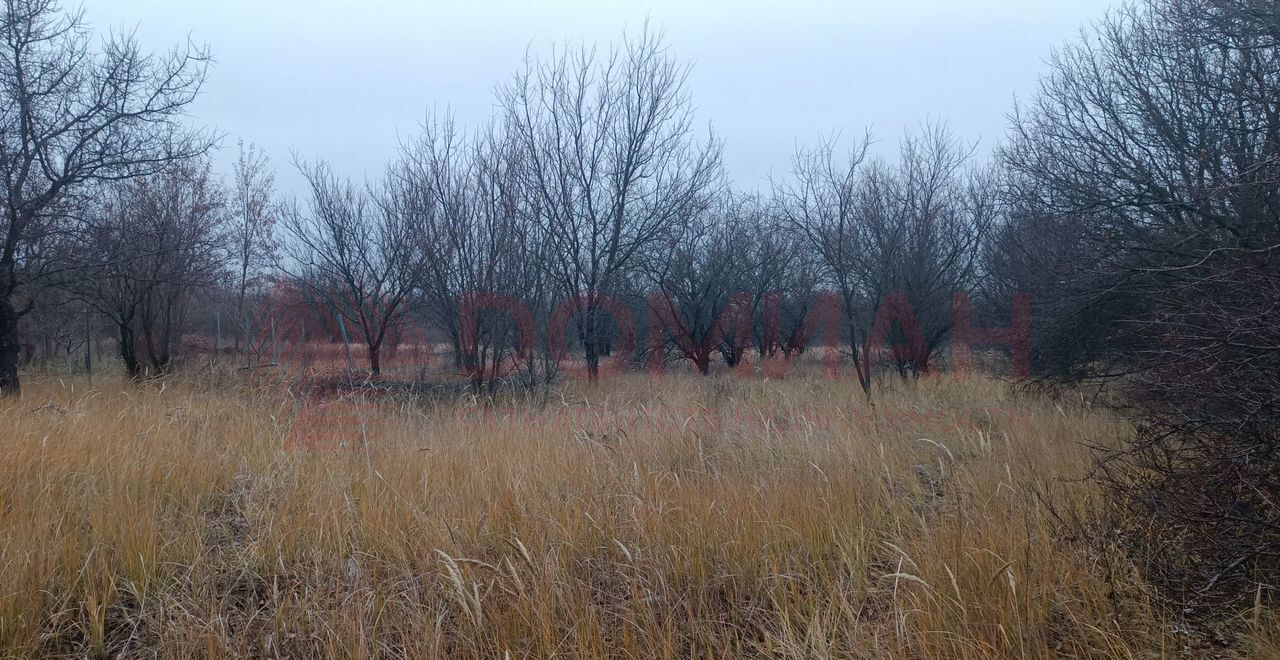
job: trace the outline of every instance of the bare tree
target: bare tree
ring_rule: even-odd
[[[670,334],[670,345],[702,374],[709,374],[713,354],[719,353],[730,368],[738,366],[751,346],[755,321],[762,316],[765,297],[780,283],[778,270],[783,261],[777,243],[768,237],[764,210],[757,198],[726,193],[710,210],[691,219],[689,231],[668,241],[651,255],[647,273],[657,293],[648,297],[651,339],[657,341]],[[656,360],[661,345],[648,347]]]
[[[344,324],[349,322],[366,347],[371,376],[378,377],[382,373],[381,352],[385,342],[405,320],[410,296],[422,280],[427,264],[421,241],[422,229],[415,215],[392,212],[390,205],[376,201],[374,192],[338,177],[324,161],[313,164],[296,163],[311,189],[305,207],[294,203],[285,210],[281,225],[288,238],[282,250],[289,261],[285,266],[300,290],[307,296],[323,302]]]
[[[1102,463],[1103,471],[1135,522],[1127,537],[1147,574],[1191,605],[1253,594],[1257,582],[1274,583],[1280,573],[1280,490],[1277,429],[1280,394],[1276,314],[1280,273],[1280,112],[1280,8],[1246,0],[1149,0],[1117,10],[1079,42],[1058,51],[1035,99],[1015,113],[1012,143],[1002,151],[1019,214],[1002,227],[999,281],[1003,287],[1028,282],[1048,294],[1037,299],[1036,334],[1041,373],[1076,380],[1122,376],[1129,401],[1138,405],[1139,434],[1135,442]],[[1080,258],[1032,263],[1021,256],[1063,252]],[[1032,267],[1053,268],[1044,278],[1027,271]]]
[[[204,83],[206,52],[187,46],[158,57],[142,53],[133,37],[109,37],[97,52],[91,47],[93,37],[80,12],[64,13],[54,0],[5,0],[0,12],[0,178],[3,182],[4,210],[0,238],[0,396],[20,392],[18,371],[19,319],[37,304],[31,284],[57,270],[57,266],[41,261],[40,245],[70,229],[69,205],[92,182],[125,178],[162,171],[174,162],[202,154],[212,146],[208,135],[189,129],[183,115]]]
[[[807,239],[783,227],[769,231],[769,237],[761,245],[761,267],[756,276],[760,282],[755,290],[765,295],[754,325],[754,334],[758,353],[765,358],[781,357],[785,360],[795,359],[808,348],[809,334],[806,322],[812,315],[821,298],[824,284],[824,268],[820,258],[809,246]]]
[[[887,336],[871,336],[868,341],[888,343],[893,363],[901,375],[928,373],[935,351],[949,338],[953,320],[953,301],[956,293],[970,293],[976,286],[980,257],[998,210],[996,186],[989,173],[969,168],[975,147],[962,143],[943,123],[926,124],[918,133],[904,135],[897,163],[872,167],[860,190],[861,221],[864,225],[863,269],[869,309],[878,309],[892,299],[903,308],[895,310],[899,318],[878,314],[881,330],[887,330]],[[862,355],[867,359],[882,346],[866,345]],[[885,327],[885,321],[895,322],[892,328]]]
[[[269,337],[267,333],[257,332],[255,337],[255,323],[261,320],[261,303],[267,294],[269,270],[276,260],[278,247],[275,232],[278,210],[275,205],[274,173],[270,170],[267,156],[251,144],[247,146],[241,140],[237,162],[234,167],[229,209],[231,216],[230,231],[235,271],[233,319],[238,327],[237,350],[243,340],[252,367],[264,347],[263,337]]]
[[[790,230],[805,238],[810,247],[819,257],[827,280],[834,286],[841,303],[841,314],[844,324],[842,338],[826,338],[828,342],[844,341],[849,348],[859,382],[868,400],[871,395],[872,374],[860,358],[859,345],[866,340],[870,331],[863,325],[869,308],[874,310],[877,301],[867,299],[867,288],[864,276],[865,224],[861,216],[869,211],[860,204],[860,172],[871,140],[868,136],[855,143],[845,159],[838,159],[836,153],[837,140],[833,137],[823,141],[815,148],[800,150],[793,159],[792,179],[775,184],[776,212]]]
[[[998,211],[996,188],[988,175],[970,167],[974,148],[959,141],[943,123],[933,123],[903,137],[897,162],[879,159],[864,163],[868,138],[856,144],[848,160],[836,162],[833,139],[797,154],[793,179],[775,187],[778,212],[786,225],[805,239],[823,266],[825,279],[838,295],[844,327],[842,336],[864,392],[869,398],[872,382],[883,348],[890,348],[891,362],[901,375],[927,373],[936,350],[948,339],[952,326],[952,306],[955,293],[969,293],[976,284],[982,247]]]
[[[656,242],[681,231],[683,223],[707,205],[720,177],[720,142],[711,134],[701,145],[693,141],[692,106],[685,88],[688,68],[668,57],[660,36],[648,30],[603,54],[586,47],[556,52],[548,60],[528,59],[525,68],[500,90],[506,120],[527,158],[528,189],[537,202],[536,219],[551,251],[546,271],[571,298],[576,329],[583,348],[589,379],[598,379],[609,326],[602,308],[602,297],[610,294],[637,265],[637,257]]]
[[[178,162],[162,173],[103,185],[102,200],[89,215],[84,230],[78,234],[82,269],[68,287],[113,322],[118,332],[119,352],[130,379],[169,374],[174,367],[192,303],[196,297],[225,282],[226,194],[212,178],[208,161]],[[103,262],[98,255],[111,255]]]
[[[467,142],[450,118],[431,118],[424,124],[421,136],[403,148],[400,160],[389,169],[391,212],[410,215],[423,230],[420,239],[427,263],[421,287],[430,317],[453,338],[458,366],[464,370],[477,390],[486,386],[492,391],[507,372],[531,367],[534,326],[531,318],[525,318],[530,296],[541,290],[542,252],[523,185],[525,161],[517,140],[499,123],[490,123]]]
[[[814,288],[804,280],[814,272],[806,268],[804,244],[784,228],[774,216],[768,200],[756,194],[737,194],[731,207],[736,236],[736,247],[733,258],[739,260],[738,270],[726,269],[734,278],[732,288],[746,310],[747,319],[750,324],[749,343],[743,344],[736,333],[725,333],[718,348],[726,365],[735,369],[746,359],[748,350],[754,347],[762,360],[784,343],[783,337],[789,326],[783,318],[787,303],[782,300],[789,297],[792,301],[809,298]]]

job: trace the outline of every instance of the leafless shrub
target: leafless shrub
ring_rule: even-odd
[[[1131,448],[1105,456],[1102,473],[1142,527],[1134,534],[1146,571],[1187,604],[1249,597],[1280,580],[1280,516],[1275,408],[1278,399],[1276,313],[1280,283],[1280,117],[1275,110],[1280,94],[1280,11],[1256,3],[1206,0],[1150,0],[1115,11],[1082,41],[1057,52],[1037,98],[1014,115],[1014,142],[1001,152],[1009,168],[1014,214],[1002,229],[989,260],[994,287],[1025,287],[1034,293],[1038,366],[1043,377],[1076,382],[1092,378],[1119,381],[1141,427]]]

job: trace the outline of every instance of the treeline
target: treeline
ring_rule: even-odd
[[[299,199],[280,199],[264,155],[244,145],[229,183],[211,175],[211,136],[182,129],[181,111],[199,89],[205,55],[189,52],[157,64],[127,42],[90,54],[74,17],[48,4],[30,3],[30,14],[10,17],[12,39],[23,39],[36,24],[57,23],[49,39],[30,43],[49,69],[110,83],[122,62],[146,62],[109,103],[140,105],[136,111],[99,119],[104,128],[89,143],[102,161],[75,173],[34,171],[52,203],[10,223],[9,302],[4,388],[17,391],[18,316],[73,343],[81,329],[65,320],[84,308],[110,323],[129,378],[160,376],[173,371],[194,308],[217,308],[237,349],[258,354],[277,325],[285,293],[338,323],[344,338],[362,347],[371,375],[380,375],[383,355],[411,321],[450,341],[458,363],[479,387],[493,388],[503,376],[529,384],[552,382],[567,351],[576,353],[591,380],[599,378],[601,361],[622,345],[638,348],[637,363],[686,359],[705,374],[716,360],[737,367],[748,354],[794,357],[816,339],[845,348],[869,397],[875,352],[891,344],[894,365],[902,375],[927,373],[951,329],[953,294],[976,288],[982,246],[999,214],[998,187],[989,168],[974,161],[974,148],[935,123],[904,137],[896,159],[867,159],[868,136],[840,151],[834,138],[795,154],[792,175],[763,192],[737,192],[725,181],[719,137],[695,124],[686,82],[689,69],[668,54],[659,36],[647,30],[608,51],[574,47],[529,62],[498,90],[496,115],[479,127],[461,128],[449,115],[431,116],[374,180],[351,181],[325,161],[293,156],[309,190]],[[69,156],[39,133],[40,123],[19,121],[16,154],[31,153],[27,167]],[[900,298],[911,320],[890,338],[873,331],[879,309]],[[163,125],[152,145],[116,144],[107,134]],[[666,327],[667,343],[635,347],[638,324]],[[51,90],[72,102],[100,87]]]
[[[1117,491],[1130,528],[1123,536],[1147,578],[1173,589],[1189,612],[1239,597],[1258,606],[1274,601],[1280,578],[1280,202],[1280,5],[1266,0],[1153,0],[1114,11],[1082,40],[1056,51],[1036,97],[1014,110],[1009,142],[999,152],[1005,187],[1005,212],[990,244],[984,292],[998,305],[1013,291],[1026,292],[1033,301],[1033,365],[1042,378],[1058,382],[1096,381],[1118,385],[1139,426],[1136,439],[1101,462],[1099,474]]]
[[[1031,367],[1040,383],[1104,381],[1122,388],[1140,427],[1135,441],[1100,464],[1124,506],[1148,525],[1128,532],[1143,568],[1197,604],[1274,586],[1280,559],[1280,470],[1276,469],[1280,324],[1280,9],[1263,0],[1146,0],[1120,8],[1053,55],[1036,95],[1012,110],[1009,136],[988,162],[940,123],[904,135],[895,158],[869,158],[870,136],[841,146],[833,137],[798,151],[787,175],[760,191],[734,190],[723,175],[720,138],[695,122],[685,66],[647,29],[610,49],[568,48],[532,58],[497,90],[496,114],[480,126],[461,127],[448,115],[431,116],[372,181],[349,181],[323,160],[294,156],[308,189],[300,199],[280,200],[264,157],[244,146],[232,182],[216,181],[208,164],[217,137],[191,128],[185,113],[203,83],[207,53],[193,47],[147,56],[128,38],[95,48],[79,17],[46,0],[6,0],[0,31],[0,165],[6,199],[0,267],[0,392],[16,393],[23,324],[60,324],[86,306],[114,324],[124,365],[134,379],[169,372],[195,304],[216,301],[242,350],[256,351],[280,288],[337,318],[343,334],[364,345],[372,375],[408,318],[418,319],[453,344],[458,364],[482,388],[505,376],[530,384],[551,382],[570,345],[595,380],[605,357],[636,340],[627,314],[667,327],[669,342],[641,347],[646,360],[686,359],[705,374],[717,360],[736,367],[749,354],[790,357],[816,339],[840,346],[869,397],[875,369],[888,365],[904,377],[930,372],[957,328],[957,294],[979,301],[977,316],[987,326],[1010,326],[1030,299]]]
[[[591,380],[599,377],[601,360],[623,344],[635,350],[637,325],[663,324],[671,341],[643,347],[648,359],[685,358],[706,374],[714,358],[736,367],[749,349],[765,356],[804,350],[821,295],[833,288],[839,293],[836,330],[824,338],[858,356],[881,302],[898,291],[907,294],[927,339],[902,359],[902,369],[922,374],[950,329],[952,294],[975,284],[980,244],[995,218],[995,191],[973,167],[970,149],[937,125],[904,140],[900,161],[864,163],[865,142],[841,159],[830,143],[796,156],[796,176],[767,195],[735,193],[722,180],[718,139],[696,135],[683,89],[684,70],[662,55],[661,44],[649,34],[606,56],[572,50],[549,62],[534,62],[501,92],[502,113],[476,132],[464,132],[447,117],[430,119],[376,182],[359,184],[339,178],[325,163],[301,164],[312,194],[282,213],[283,269],[303,293],[343,319],[365,345],[372,373],[378,373],[383,344],[410,315],[450,338],[463,369],[491,387],[514,357],[528,383],[550,382],[567,346],[576,347]],[[771,295],[781,295],[781,307],[768,310]]]

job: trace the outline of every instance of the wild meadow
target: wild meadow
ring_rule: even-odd
[[[224,372],[139,386],[51,376],[32,377],[22,398],[0,402],[0,653],[7,657],[692,658],[901,658],[1198,657],[1211,652],[1264,658],[1278,650],[1274,615],[1259,607],[1224,625],[1223,647],[1186,632],[1096,523],[1109,506],[1089,479],[1093,447],[1107,447],[1130,433],[1127,424],[1082,396],[1029,394],[992,378],[947,376],[883,381],[871,406],[855,382],[811,369],[778,380],[721,374],[624,374],[593,385],[572,380],[536,395],[408,397],[351,393],[306,402],[287,389],[248,386]]]

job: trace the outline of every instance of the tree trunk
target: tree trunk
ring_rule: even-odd
[[[595,384],[599,382],[601,354],[600,356],[600,348],[599,326],[596,311],[592,303],[588,301],[587,306],[582,311],[581,318],[577,321],[580,342],[582,343],[584,352],[584,360],[587,370],[589,384]]]
[[[584,351],[589,383],[594,384],[599,383],[600,369],[600,356],[593,337],[586,342]]]
[[[130,323],[118,323],[120,355],[124,363],[127,375],[131,381],[137,382],[141,380],[142,374],[142,364],[137,355],[137,348],[135,334]]]
[[[369,344],[368,349],[368,353],[370,365],[370,372],[372,377],[376,378],[381,375],[380,344]]]
[[[732,369],[737,368],[744,358],[747,350],[747,345],[739,345],[735,342],[728,345],[721,352],[726,366]],[[760,356],[764,356],[763,351]]]
[[[467,368],[467,359],[464,355],[462,344],[459,333],[450,331],[450,339],[454,360],[455,369],[462,371]]]
[[[0,300],[0,397],[18,396],[22,393],[18,371],[20,353],[20,345],[18,331],[19,314],[7,297]]]

